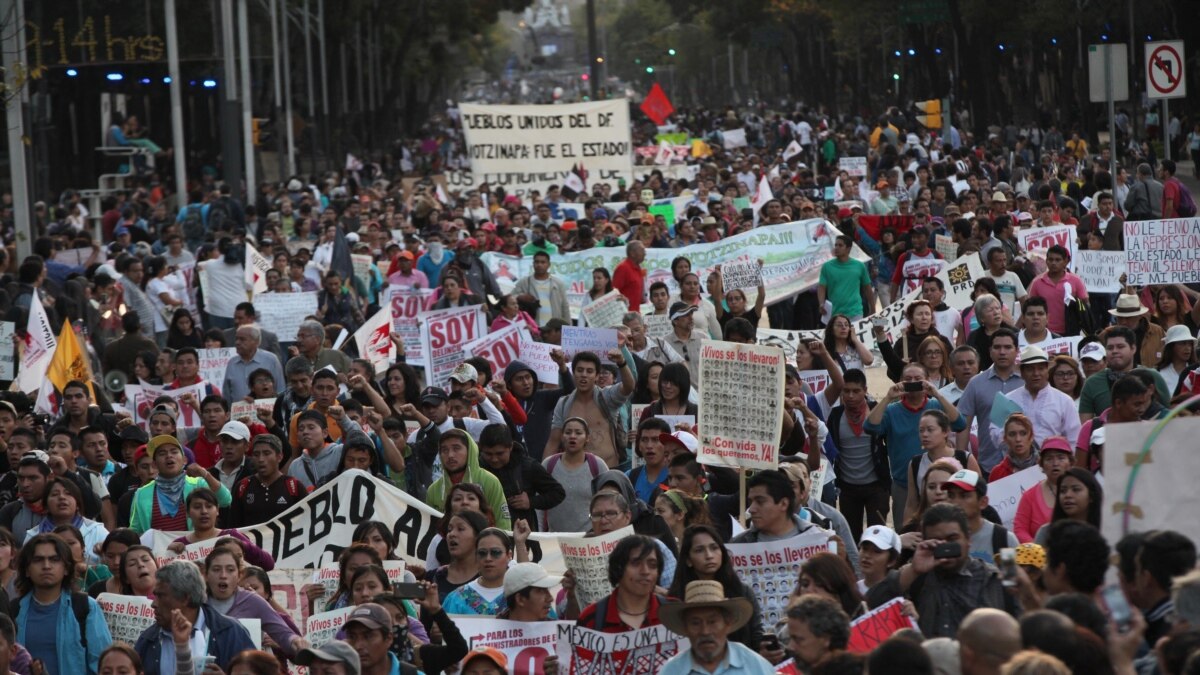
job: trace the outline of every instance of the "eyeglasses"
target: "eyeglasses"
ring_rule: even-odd
[[[479,549],[475,552],[478,559],[485,560],[489,558],[496,559],[500,559],[505,555],[506,551],[500,548],[493,548],[489,549]]]
[[[595,522],[599,522],[607,520],[612,521],[621,516],[623,512],[617,511],[607,511],[602,513],[594,513],[590,515],[591,520]]]

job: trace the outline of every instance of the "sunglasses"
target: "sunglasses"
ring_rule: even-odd
[[[477,549],[476,554],[477,558],[483,560],[490,559],[500,559],[505,555],[506,551],[500,548],[493,548],[489,549]]]

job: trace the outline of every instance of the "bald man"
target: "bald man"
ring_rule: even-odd
[[[1018,652],[1022,649],[1020,627],[1016,619],[1003,611],[989,608],[981,608],[973,611],[960,624],[957,636],[960,647],[961,670],[964,675],[999,675],[1001,667]]]

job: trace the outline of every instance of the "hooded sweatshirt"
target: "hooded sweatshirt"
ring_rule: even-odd
[[[593,493],[598,492],[604,485],[614,485],[630,505],[631,523],[636,533],[657,539],[667,546],[668,550],[673,552],[678,550],[676,541],[668,526],[663,519],[651,510],[644,501],[639,498],[627,475],[618,470],[613,469],[602,472],[593,480]]]
[[[478,446],[469,433],[456,434],[466,440],[468,451],[466,468],[459,481],[477,485],[481,488],[494,514],[496,527],[506,530],[511,530],[511,518],[503,487],[495,475],[480,466]],[[447,494],[454,483],[446,472],[428,488],[425,501],[439,510],[444,507]],[[443,438],[452,432],[442,434]]]
[[[534,530],[538,529],[535,510],[544,511],[551,509],[566,499],[565,488],[549,474],[540,462],[531,459],[519,444],[514,444],[507,465],[498,468],[488,467],[501,483],[507,498],[524,492],[529,497],[530,509],[511,509],[511,518],[513,522],[524,518]]]
[[[554,408],[560,398],[574,391],[575,384],[569,369],[559,374],[560,389],[543,389],[537,388],[529,398],[517,400],[527,416],[527,423],[516,427],[519,437],[525,447],[529,457],[540,462],[544,457],[557,453],[557,449],[546,452],[545,447],[549,439]],[[519,372],[529,371],[537,382],[537,375],[530,366],[519,360],[513,360],[505,369],[504,380],[509,392],[513,391],[512,381]]]

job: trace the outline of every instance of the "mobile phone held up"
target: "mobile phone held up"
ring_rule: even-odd
[[[908,393],[916,393],[924,391],[924,383],[919,381],[913,382],[907,381],[903,383],[903,390]]]
[[[946,542],[935,547],[933,551],[933,557],[936,559],[949,559],[961,557],[962,553],[962,544],[951,542]]]

